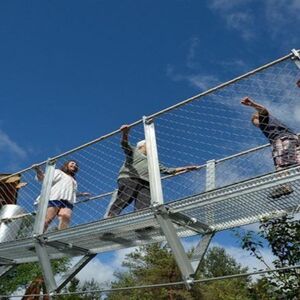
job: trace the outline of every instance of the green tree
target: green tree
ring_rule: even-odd
[[[127,255],[123,263],[123,267],[127,267],[127,271],[115,273],[117,280],[112,284],[112,288],[155,284],[182,281],[181,275],[172,254],[167,246],[161,247],[157,244],[153,244],[142,247]],[[202,300],[216,300],[220,299],[225,300],[245,300],[250,299],[247,285],[248,283],[247,279],[229,281],[229,280],[210,283],[194,284],[189,291],[182,285],[158,288],[140,289],[131,289],[127,291],[115,292],[111,292],[108,296],[109,300],[125,299],[136,300],[165,299],[188,300],[193,299]],[[225,250],[220,248],[215,247],[208,251],[207,257],[204,260],[201,270],[196,274],[196,278],[210,277],[226,275],[243,272],[247,270],[236,263],[234,259],[226,254]]]
[[[84,281],[82,284],[75,276],[70,282],[63,290],[62,293],[85,292],[85,293],[65,295],[54,297],[58,300],[98,300],[99,298],[99,293],[92,293],[89,291],[97,290],[101,289],[101,285],[98,283],[93,279],[89,281]]]
[[[40,267],[38,263],[29,263],[23,264],[17,266],[8,272],[5,276],[1,277],[0,286],[0,294],[7,295],[11,294],[19,288],[26,289],[30,284],[34,280],[42,276],[42,272]],[[64,272],[68,269],[69,265],[69,259],[58,259],[60,260],[55,260],[51,262],[52,264],[52,268],[55,274],[58,274]]]
[[[248,269],[242,266],[235,261],[235,259],[226,253],[225,249],[218,247],[214,247],[209,249],[200,269],[198,276],[206,278],[223,276],[242,273],[246,273]],[[249,282],[248,278],[242,277],[244,278],[238,278],[219,281],[215,281],[208,283],[202,285],[202,292],[205,300],[229,300],[233,299],[238,300],[243,300],[250,299],[250,294],[248,290]]]
[[[255,257],[269,267],[260,251],[267,243],[271,249],[273,254],[277,258],[273,261],[273,265],[278,268],[296,265],[300,263],[300,221],[296,220],[292,217],[284,214],[283,216],[270,219],[263,219],[259,227],[260,231],[256,235],[252,230],[240,235],[242,242],[242,247],[247,250]],[[279,271],[265,275],[263,282],[259,282],[257,283],[261,291],[263,286],[270,299],[300,299],[300,276],[296,269],[289,269],[291,270]],[[265,285],[267,281],[269,285],[267,289]]]

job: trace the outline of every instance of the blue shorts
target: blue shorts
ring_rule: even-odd
[[[66,200],[50,200],[48,204],[48,207],[64,208],[68,208],[72,210],[73,208],[73,204]]]

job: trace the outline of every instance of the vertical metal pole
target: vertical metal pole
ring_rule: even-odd
[[[216,185],[215,178],[215,169],[216,163],[215,165],[215,160],[209,160],[211,161],[207,161],[206,168],[206,191],[208,191],[214,189]]]
[[[38,238],[39,235],[43,234],[44,230],[44,226],[47,209],[53,180],[55,168],[55,162],[48,160],[45,171],[38,207],[37,213],[34,226],[35,248],[41,267],[47,290],[50,293],[56,290],[56,284],[50,261],[45,244],[44,244],[42,239]]]
[[[159,164],[156,140],[154,124],[152,119],[147,119],[144,115],[143,119],[145,136],[146,142],[148,165],[149,176],[151,197],[151,202],[152,206],[158,206],[163,204],[163,195],[161,181]],[[174,255],[176,261],[186,283],[187,287],[189,287],[189,284],[192,279],[191,276],[193,273],[193,269],[190,263],[182,245],[177,235],[175,228],[166,211],[165,208],[161,208],[155,215],[158,222],[161,228],[165,235],[169,245]]]
[[[208,160],[206,166],[206,191],[208,191],[213,190],[216,186],[216,176],[215,172],[216,164],[215,160]],[[208,211],[207,213],[206,211],[206,216],[207,224],[211,223],[209,221],[209,220],[213,221],[214,219],[214,215],[213,211]]]
[[[293,60],[294,58],[294,61],[297,67],[300,69],[300,56],[299,52],[295,49],[292,49],[291,51],[294,55]]]
[[[42,234],[44,230],[44,226],[47,209],[53,179],[54,175],[55,167],[55,162],[48,160],[45,171],[44,179],[42,185],[41,193],[38,206],[37,213],[35,218],[34,231],[33,229],[34,235],[38,235]]]
[[[143,120],[144,128],[146,143],[147,155],[148,165],[149,177],[151,197],[151,205],[156,206],[163,204],[163,195],[161,181],[160,170],[159,165],[157,148],[155,132],[154,124],[153,119],[148,120],[144,115]]]

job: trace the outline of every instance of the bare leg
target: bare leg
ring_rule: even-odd
[[[50,223],[51,223],[58,213],[59,212],[59,208],[55,207],[48,207],[47,210],[45,221],[44,228],[44,232],[46,231]]]
[[[72,213],[72,210],[68,208],[61,208],[58,213],[59,223],[58,230],[59,228],[59,230],[68,228],[70,221]]]

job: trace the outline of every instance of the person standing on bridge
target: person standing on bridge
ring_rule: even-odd
[[[274,117],[270,114],[266,107],[254,101],[249,97],[246,97],[241,100],[241,104],[254,108],[256,111],[252,116],[252,122],[254,126],[258,127],[269,141],[271,145],[272,149],[272,155],[276,171],[279,171],[285,168],[295,165],[300,164],[300,147],[299,139],[296,133],[280,121]],[[284,195],[288,195],[294,191],[290,185],[285,185],[273,191],[271,197],[274,198],[278,198]],[[300,80],[299,85],[300,87]]]
[[[112,199],[112,203],[109,209],[106,217],[113,217],[119,215],[123,209],[124,209],[135,199],[135,211],[149,207],[151,202],[149,180],[148,166],[146,144],[146,140],[139,141],[135,147],[130,144],[128,140],[129,132],[130,129],[128,125],[122,125],[120,129],[122,133],[121,145],[126,157],[125,161],[119,172],[118,181],[118,189],[114,199]],[[169,168],[159,164],[160,172],[164,174],[176,174],[178,173],[197,169],[197,166],[189,166],[174,168]]]
[[[45,221],[44,227],[44,231],[46,231],[48,227],[57,215],[59,219],[59,224],[58,229],[64,229],[68,227],[70,222],[71,217],[74,203],[76,202],[76,196],[85,196],[89,193],[83,193],[77,194],[77,184],[75,176],[79,169],[77,162],[71,160],[64,163],[61,169],[55,169],[54,174],[46,216]],[[37,179],[42,182],[44,179],[44,174],[41,169],[37,165],[33,165],[37,175]]]

